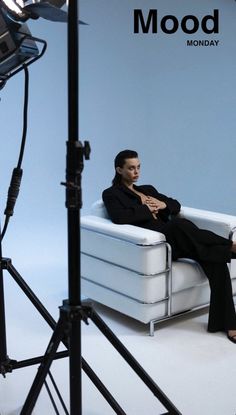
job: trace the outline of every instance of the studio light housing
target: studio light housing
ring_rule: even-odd
[[[28,27],[25,22],[29,19],[38,19],[39,17],[56,22],[67,22],[68,18],[68,12],[61,9],[65,4],[67,0],[0,0],[0,89],[4,86],[7,80],[16,73],[23,69],[23,65],[29,65],[42,56],[46,49],[46,41],[36,38],[32,36]],[[79,20],[79,24],[87,25],[84,22]],[[38,43],[44,44],[40,49]]]
[[[28,27],[25,22],[29,19],[37,19],[41,17],[48,20],[59,22],[67,22],[68,18],[68,13],[60,8],[67,2],[64,0],[25,0],[0,0],[0,89],[4,86],[7,80],[16,73],[23,69],[23,65],[27,65],[27,66],[43,55],[46,48],[46,41],[33,37]],[[42,43],[43,45],[40,49],[38,43]],[[81,20],[79,23],[84,24]]]
[[[30,63],[32,59],[34,60],[40,53],[35,40],[32,36],[27,25],[24,23],[17,22],[11,19],[4,8],[0,8],[0,81],[4,82],[11,76],[12,72],[14,73],[24,64]]]

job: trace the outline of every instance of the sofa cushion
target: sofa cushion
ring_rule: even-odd
[[[94,203],[93,204],[91,208],[91,213],[92,215],[104,218],[109,219],[109,217],[103,201],[102,199],[100,200],[99,200]]]

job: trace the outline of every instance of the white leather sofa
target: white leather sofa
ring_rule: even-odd
[[[98,201],[92,206],[91,215],[81,216],[81,257],[82,295],[103,304],[142,322],[150,325],[150,335],[154,335],[154,324],[173,317],[178,314],[208,305],[210,294],[208,280],[198,263],[188,259],[182,259],[171,262],[171,247],[166,243],[164,234],[130,225],[121,225],[113,224],[107,215],[106,210],[102,201]],[[189,219],[201,228],[208,229],[227,238],[236,239],[236,217],[229,215],[185,207],[181,208],[180,216]],[[229,264],[234,293],[236,293],[236,259]]]

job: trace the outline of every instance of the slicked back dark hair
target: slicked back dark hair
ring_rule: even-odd
[[[114,162],[115,169],[118,167],[123,167],[125,163],[126,159],[137,158],[138,158],[138,154],[136,151],[130,150],[123,150],[116,155]],[[113,186],[121,184],[121,176],[116,170],[116,173],[112,181],[112,184]]]

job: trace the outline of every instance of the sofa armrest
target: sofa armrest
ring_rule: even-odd
[[[89,230],[98,233],[104,234],[110,237],[116,238],[131,243],[138,245],[154,245],[166,240],[165,237],[162,233],[154,231],[131,225],[121,225],[112,223],[110,219],[103,218],[96,216],[91,215],[81,216],[81,228]]]
[[[139,274],[149,276],[161,273],[165,273],[167,257],[167,252],[165,238],[163,234],[132,225],[121,225],[112,223],[109,219],[103,218],[96,216],[89,215],[81,217],[81,244],[82,264],[86,262],[89,258],[111,264],[117,267],[121,267]]]
[[[235,239],[236,237],[236,217],[231,215],[193,208],[183,206],[180,211],[179,216],[190,220],[194,223],[200,228],[205,229],[212,231],[217,234],[226,238],[230,238]]]

